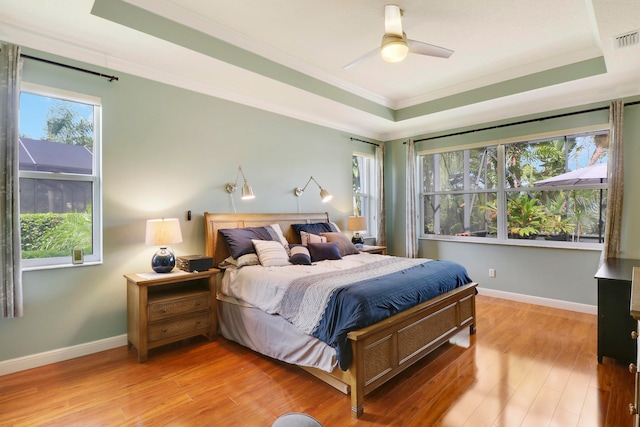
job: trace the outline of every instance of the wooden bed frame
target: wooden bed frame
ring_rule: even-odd
[[[370,326],[349,333],[353,354],[352,364],[347,371],[342,371],[337,366],[331,374],[315,368],[303,367],[303,369],[344,393],[351,395],[352,417],[359,418],[363,413],[364,396],[404,370],[444,343],[466,327],[470,327],[470,333],[475,334],[475,307],[476,283],[470,283]],[[299,243],[299,238],[292,229],[291,224],[325,222],[329,222],[329,213],[295,214],[218,214],[205,212],[206,254],[213,257],[216,266],[230,255],[225,244],[218,244],[219,235],[218,230],[226,228],[258,227],[278,223],[289,243]]]

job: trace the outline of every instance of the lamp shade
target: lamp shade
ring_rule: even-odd
[[[241,199],[246,200],[252,199],[255,198],[252,188],[248,183],[249,182],[245,181],[242,190],[242,195]]]
[[[241,175],[243,177],[244,183],[242,187],[242,193],[241,200],[248,200],[255,198],[252,188],[248,182],[244,173],[241,166],[239,166],[235,182],[226,184],[225,188],[228,193],[233,193],[237,190],[238,180]],[[235,205],[234,208],[235,211]]]
[[[332,195],[326,190],[325,189],[321,189],[320,193],[320,197],[321,197],[323,203],[325,203],[331,200],[332,199]]]
[[[145,245],[165,246],[182,242],[182,238],[180,224],[178,218],[170,218],[166,219],[158,219],[148,220],[146,224],[146,230]]]
[[[347,227],[349,231],[360,231],[367,230],[367,227],[366,218],[362,216],[351,216],[348,218],[348,222]]]

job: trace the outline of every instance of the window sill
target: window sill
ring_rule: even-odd
[[[441,236],[429,235],[427,236],[420,236],[419,240],[445,241],[454,242],[496,245],[509,246],[530,247],[548,249],[582,250],[589,251],[602,251],[604,247],[604,243],[585,243],[561,242],[542,240],[531,240],[527,239],[517,240],[519,239],[501,240],[491,238],[464,236]]]
[[[102,261],[94,261],[90,262],[85,262],[81,264],[71,264],[73,263],[63,264],[42,265],[36,266],[23,266],[22,269],[23,272],[32,271],[46,270],[66,268],[72,268],[88,266],[102,265]]]

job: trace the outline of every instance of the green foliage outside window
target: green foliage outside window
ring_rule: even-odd
[[[541,203],[540,199],[525,194],[515,198],[508,199],[507,208],[507,214],[508,222],[507,229],[510,236],[515,237],[528,237],[540,235],[551,236],[555,236],[574,232],[575,227],[570,218],[567,218],[558,208],[557,201],[554,201],[548,206]],[[494,201],[481,208],[489,214],[490,221],[488,226],[491,234],[497,234],[496,219],[498,211],[497,205]],[[558,200],[563,200],[561,195]],[[565,201],[561,201],[562,206]]]
[[[73,103],[62,100],[57,100],[50,108],[47,114],[46,133],[45,140],[73,145],[80,145],[89,148],[93,148],[93,123],[85,118],[80,116],[74,109]]]
[[[20,218],[21,223],[22,253],[22,259],[69,256],[73,248],[82,248],[85,254],[92,254],[92,225],[90,208],[85,212],[55,213],[22,214]]]
[[[489,237],[498,238],[498,218],[502,214],[506,225],[506,238],[539,238],[572,241],[602,241],[604,218],[606,214],[606,184],[603,180],[588,183],[593,187],[587,189],[577,184],[548,184],[544,187],[536,186],[537,182],[551,178],[598,163],[606,163],[609,143],[607,131],[535,141],[529,141],[431,154],[422,156],[422,173],[423,229],[425,234]],[[498,200],[504,196],[506,212],[498,212]],[[504,164],[498,161],[498,150],[504,150]],[[504,174],[504,182],[499,182],[498,177],[501,170]]]
[[[352,181],[354,198],[353,202],[354,208],[354,215],[358,216],[362,216],[363,214],[362,197],[356,196],[362,193],[363,189],[362,181],[358,156],[353,155],[352,158]]]

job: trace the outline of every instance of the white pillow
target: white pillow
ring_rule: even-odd
[[[300,231],[301,241],[302,245],[306,246],[310,243],[324,243],[328,242],[326,237],[313,234],[305,232],[306,231]]]
[[[244,266],[255,265],[259,265],[260,262],[256,253],[252,253],[243,255],[236,259],[230,256],[222,262],[219,266],[219,268],[224,269],[230,266],[237,267],[235,268],[240,268]]]
[[[283,246],[288,246],[288,243],[289,244],[284,235],[279,224],[275,223],[268,226],[269,227],[273,230],[277,238],[272,239],[277,240],[281,242]]]
[[[290,255],[289,248],[289,244],[283,233],[279,224],[275,223],[270,225],[266,227],[272,237],[272,239],[276,241],[280,241],[283,246],[289,255]]]
[[[289,258],[287,252],[280,242],[276,241],[252,240],[254,246],[261,264],[266,267],[275,266],[281,266],[290,265]]]

